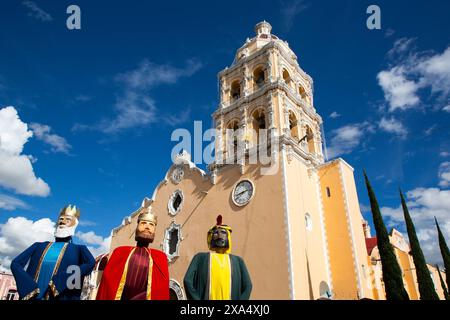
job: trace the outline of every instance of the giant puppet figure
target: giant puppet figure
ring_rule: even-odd
[[[142,207],[138,217],[137,227],[135,233],[136,246],[122,246],[115,249],[109,259],[103,272],[96,299],[99,300],[169,300],[169,284],[168,263],[167,256],[161,251],[149,247],[149,244],[153,242],[157,223],[157,219],[151,212],[151,208]]]
[[[217,216],[217,224],[208,231],[207,238],[208,246],[211,252],[204,252],[196,254],[192,260],[184,278],[184,284],[188,299],[195,300],[248,300],[250,296],[252,288],[251,280],[245,264],[242,258],[238,256],[230,254],[232,245],[231,238],[231,234],[232,230],[229,226],[222,224],[222,215]]]
[[[74,235],[80,215],[80,210],[73,206],[69,205],[61,210],[54,234],[55,238],[55,242],[36,242],[14,259],[11,264],[11,269],[15,279],[20,298],[24,300],[34,299],[39,300],[79,300],[84,277],[92,271],[95,263],[94,258],[85,245],[79,245],[72,243],[72,236]],[[25,270],[25,268],[28,262],[28,266]]]

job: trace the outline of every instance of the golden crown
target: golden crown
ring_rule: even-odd
[[[157,222],[157,218],[151,211],[151,207],[144,207],[139,210],[140,212],[138,218],[138,222],[143,220],[153,222],[156,226]]]
[[[72,216],[78,219],[76,220],[79,220],[80,216],[80,210],[75,205],[73,206],[69,204],[70,205],[66,206],[62,209],[61,210],[59,216],[60,217],[63,215]]]

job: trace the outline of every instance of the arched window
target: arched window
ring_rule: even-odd
[[[254,111],[252,115],[252,127],[254,131],[253,143],[255,145],[259,144],[260,139],[259,138],[261,131],[266,129],[266,118],[265,113],[263,109],[259,109],[255,111]]]
[[[232,138],[234,149],[235,150],[237,151],[238,139],[239,121],[237,120],[233,120],[229,122],[227,126],[227,139],[228,139]],[[228,141],[227,144],[228,146]]]
[[[284,82],[290,87],[291,87],[291,83],[292,81],[291,77],[289,73],[286,69],[283,69],[283,73],[282,74]]]
[[[308,231],[312,231],[312,219],[309,213],[306,213],[305,216],[305,226]]]
[[[180,211],[182,207],[184,197],[182,191],[178,189],[174,192],[172,194],[170,198],[168,203],[168,207],[169,213],[173,216],[177,215]]]
[[[299,86],[299,94],[303,100],[306,100],[307,99],[307,95],[305,90],[300,84]]]
[[[319,285],[319,290],[320,298],[318,299],[330,299],[332,298],[332,294],[330,289],[328,283],[324,281],[321,281]]]
[[[163,250],[166,255],[167,255],[169,262],[173,261],[175,258],[179,256],[179,245],[182,237],[181,236],[181,228],[180,230],[181,225],[172,222],[170,226],[165,230],[165,234],[163,244]]]
[[[306,138],[308,146],[308,151],[311,153],[315,153],[315,148],[314,137],[313,132],[309,126],[307,126],[306,129]]]
[[[240,97],[241,93],[240,82],[237,80],[231,84],[230,96],[231,94],[231,102],[237,101]]]
[[[264,85],[265,81],[265,75],[264,71],[262,67],[257,67],[259,68],[256,68],[253,74],[254,84],[254,91],[258,90],[259,89]]]
[[[291,135],[294,138],[299,139],[298,124],[297,119],[295,115],[292,111],[289,111],[289,127]]]

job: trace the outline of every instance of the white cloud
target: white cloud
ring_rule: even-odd
[[[385,37],[388,37],[392,36],[395,32],[396,31],[390,28],[388,28],[385,33]]]
[[[48,125],[45,125],[37,123],[30,123],[30,127],[33,131],[37,139],[44,142],[48,144],[52,147],[52,152],[59,152],[63,153],[68,154],[70,149],[71,149],[71,145],[66,141],[66,139],[58,135],[50,133],[51,129]]]
[[[28,208],[28,205],[21,200],[14,197],[9,196],[2,194],[0,194],[0,209],[9,210],[14,210],[18,208],[24,209]]]
[[[420,99],[416,93],[419,88],[419,84],[411,80],[406,79],[404,67],[395,67],[387,71],[382,71],[378,73],[377,77],[379,85],[382,87],[385,98],[389,103],[390,106],[389,111],[393,111],[396,109],[404,110],[413,107],[419,103]]]
[[[29,220],[23,217],[10,217],[4,224],[0,224],[0,260],[4,268],[9,268],[10,261],[13,259],[24,250],[35,242],[49,241],[53,239],[54,224],[50,219],[46,218],[35,221]]]
[[[360,143],[365,133],[373,131],[373,127],[366,122],[362,123],[359,123],[347,125],[339,128],[332,131],[332,137],[330,142],[330,146],[327,150],[329,157],[334,157],[340,155],[349,153],[353,151]]]
[[[450,93],[450,46],[442,53],[430,54],[430,51],[419,52],[410,46],[415,39],[410,39],[402,38],[395,42],[393,48],[389,51],[387,55],[390,60],[396,61],[395,65],[386,70],[379,72],[377,76],[378,82],[384,92],[384,96],[389,105],[389,111],[393,111],[397,109],[404,110],[411,108],[418,107],[421,101],[418,90],[430,88],[432,94],[438,97],[438,102],[448,101],[448,97]],[[447,106],[442,109],[447,112]]]
[[[425,59],[417,66],[417,70],[419,71],[422,76],[422,81],[431,86],[433,92],[441,93],[446,97],[450,92],[450,46],[441,54],[437,54]]]
[[[182,78],[191,76],[195,73],[202,67],[201,63],[195,60],[188,60],[184,68],[179,68],[168,65],[159,65],[145,60],[135,69],[115,76],[115,81],[124,90],[122,95],[117,98],[114,108],[115,114],[114,118],[106,118],[102,120],[94,126],[90,126],[78,123],[73,126],[72,131],[79,131],[91,129],[100,131],[110,134],[114,134],[130,128],[142,127],[160,121],[168,122],[171,118],[176,121],[171,124],[178,124],[183,119],[187,118],[188,113],[174,118],[170,115],[164,115],[164,113],[157,109],[154,99],[150,95],[148,91],[159,85],[170,84],[175,84]]]
[[[439,181],[439,186],[444,187],[449,187],[450,185],[450,162],[444,162],[440,165],[438,175],[440,180]]]
[[[333,119],[337,118],[341,116],[341,114],[337,113],[339,112],[334,111],[328,116]]]
[[[88,245],[88,248],[94,257],[96,257],[102,254],[109,252],[111,240],[111,236],[103,238],[104,237],[99,236],[92,231],[90,231],[85,233],[83,232],[78,232],[77,231],[76,236],[83,241]]]
[[[445,151],[441,151],[443,152],[440,152],[440,156],[442,157],[446,157],[450,156],[450,152]]]
[[[44,22],[48,22],[53,20],[52,16],[39,7],[38,7],[36,3],[32,1],[24,1],[21,3],[29,9],[28,15]]]
[[[86,232],[82,232],[78,231],[76,234],[76,236],[88,244],[101,245],[103,241],[103,239],[102,237],[97,235],[92,231]]]
[[[157,121],[157,110],[154,102],[152,98],[144,94],[131,91],[129,91],[116,102],[115,109],[117,116],[113,119],[105,119],[100,122],[98,126],[99,130],[105,133],[116,133],[129,128],[147,125]]]
[[[450,105],[448,105],[444,107],[443,110],[447,112],[450,112]]]
[[[35,242],[54,241],[54,231],[55,223],[51,220],[46,218],[35,221],[30,220],[24,217],[10,217],[4,224],[0,224],[0,268],[5,271],[9,269],[11,261],[19,254]],[[91,231],[87,232],[77,232],[75,236],[88,245],[88,248],[95,257],[101,254],[109,251],[111,237],[102,238]]]
[[[24,145],[33,134],[32,132],[28,130],[27,124],[22,122],[19,118],[17,112],[15,108],[11,106],[0,109],[0,150],[5,153],[12,154],[20,154],[23,150]]]
[[[185,68],[177,68],[170,65],[160,65],[144,60],[139,66],[138,68],[121,74],[116,76],[116,80],[120,83],[124,84],[128,89],[144,89],[146,90],[161,84],[173,84],[183,77],[190,77],[202,67],[201,63],[195,60],[188,60]]]
[[[281,1],[281,6],[280,10],[282,18],[282,20],[284,23],[285,30],[288,31],[290,30],[297,15],[306,9],[307,9],[308,5],[305,4],[303,0],[295,0],[291,1]]]
[[[396,135],[401,138],[405,138],[406,137],[408,132],[407,130],[402,123],[394,118],[393,117],[389,119],[383,116],[379,123],[379,128],[386,132],[395,134]]]
[[[450,190],[444,190],[437,188],[417,188],[406,192],[408,209],[413,220],[420,243],[428,263],[434,264],[438,263],[442,266],[442,259],[439,248],[438,241],[438,237],[434,221],[435,216],[438,221],[446,239],[450,239],[450,209]],[[383,216],[388,217],[388,226],[404,229],[404,218],[401,206],[395,208],[385,207],[381,208]]]
[[[33,134],[28,128],[27,124],[21,121],[14,107],[9,106],[0,110],[0,187],[11,189],[18,193],[27,195],[46,196],[50,193],[50,189],[46,182],[41,179],[36,177],[32,165],[32,160],[35,161],[33,157],[21,154],[23,150],[24,145]]]
[[[436,123],[435,125],[433,125],[427,129],[425,130],[424,131],[425,136],[429,136],[434,132],[437,127]]]
[[[393,48],[388,51],[388,56],[392,58],[396,55],[402,55],[406,53],[410,49],[412,45],[415,40],[415,38],[404,38],[406,37],[398,39],[394,42]]]

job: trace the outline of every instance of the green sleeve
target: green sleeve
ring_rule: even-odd
[[[199,254],[195,255],[190,264],[184,278],[184,285],[188,300],[201,300],[201,296],[199,290],[197,290],[195,281],[199,275],[198,273],[201,271],[199,267]]]
[[[238,258],[240,268],[241,276],[241,282],[242,280],[241,287],[241,291],[239,300],[249,300],[252,289],[252,283],[247,269],[245,263],[242,258]]]

